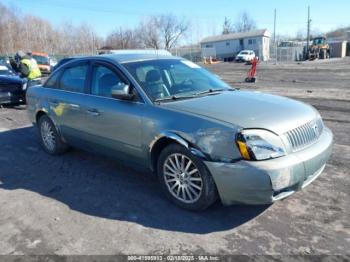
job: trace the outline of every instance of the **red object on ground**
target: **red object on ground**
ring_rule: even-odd
[[[257,69],[257,65],[259,61],[257,57],[255,57],[251,62],[251,66],[250,70],[249,70],[247,75],[246,82],[255,82],[255,78]]]

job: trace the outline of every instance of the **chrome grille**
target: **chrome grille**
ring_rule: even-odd
[[[323,123],[321,118],[317,118],[319,119],[314,120],[287,132],[286,135],[292,148],[293,153],[294,152],[303,149],[317,140],[321,134],[323,130]]]

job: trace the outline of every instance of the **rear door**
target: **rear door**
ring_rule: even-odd
[[[114,65],[104,62],[95,62],[92,64],[91,77],[90,94],[87,99],[88,108],[86,108],[86,124],[84,125],[85,131],[88,135],[90,143],[94,145],[94,149],[129,162],[142,162],[143,156],[141,146],[141,136],[142,128],[141,124],[143,112],[145,105],[133,88],[137,99],[130,101],[120,100],[111,97],[111,88],[122,87],[131,83],[126,78]]]
[[[89,62],[80,62],[65,68],[61,73],[56,85],[58,89],[52,90],[49,100],[50,108],[54,116],[54,118],[63,136],[70,144],[78,146],[86,146],[86,135],[84,132],[84,127],[86,119],[87,99],[86,100],[88,69],[89,71]]]

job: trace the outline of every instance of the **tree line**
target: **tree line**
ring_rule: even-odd
[[[58,28],[53,27],[47,20],[31,15],[24,15],[17,9],[7,7],[0,3],[0,54],[14,54],[17,50],[30,51],[43,51],[51,54],[55,53],[62,54],[88,54],[100,46],[102,40],[90,26],[83,24],[79,26],[75,26],[68,22],[63,24]]]
[[[229,18],[225,17],[222,29],[222,34],[237,33],[242,32],[246,32],[254,30],[257,28],[256,21],[252,18],[250,16],[247,12],[242,12],[233,23]]]
[[[120,28],[114,31],[107,36],[105,42],[106,46],[116,49],[145,48],[164,49],[169,50],[177,46],[179,42],[186,34],[189,31],[190,25],[189,21],[184,18],[180,18],[171,14],[165,14],[167,15],[152,16],[140,22],[139,25],[132,29],[126,29]]]
[[[76,26],[69,22],[62,23],[60,26],[52,26],[49,21],[33,15],[28,14],[24,14],[18,9],[14,8],[10,8],[0,3],[0,54],[12,54],[19,50],[30,51],[40,51],[52,54],[68,55],[93,54],[100,48],[111,49],[126,49],[145,48],[164,49],[169,50],[178,46],[185,37],[190,34],[192,29],[189,21],[185,18],[181,18],[171,14],[167,14],[154,16],[150,16],[140,21],[138,25],[132,28],[125,28],[119,27],[113,31],[104,38],[101,38],[91,26],[87,24],[83,24]],[[244,11],[233,24],[226,16],[222,33],[243,32],[256,29],[256,22]]]
[[[22,13],[19,9],[10,8],[0,3],[0,54],[14,54],[17,50],[32,51],[39,51],[46,52],[50,54],[73,55],[84,54],[93,54],[100,48],[104,46],[116,49],[141,48],[170,49],[175,47],[188,31],[190,27],[190,23],[186,19],[177,17],[170,14],[149,17],[139,23],[139,25],[131,29],[119,28],[110,33],[105,39],[99,37],[93,28],[87,24],[83,24],[76,26],[71,23],[66,22],[57,27],[52,26],[48,21],[39,17]]]

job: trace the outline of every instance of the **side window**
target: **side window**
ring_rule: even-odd
[[[102,65],[96,65],[98,66],[94,66],[93,70],[92,81],[91,90],[91,94],[101,96],[107,97],[111,97],[111,92],[112,88],[115,89],[122,89],[125,87],[126,83],[113,71],[107,67]]]
[[[88,66],[89,65],[85,64],[84,65],[80,65],[71,67],[66,69],[65,70],[62,75],[60,81],[60,88],[63,90],[81,93],[84,93],[84,89],[85,85],[87,70],[88,70]]]
[[[46,82],[44,86],[44,87],[53,88],[58,88],[58,84],[57,82],[59,81],[57,81],[60,74],[60,71],[59,71],[57,72],[56,72],[52,75],[50,77]]]

